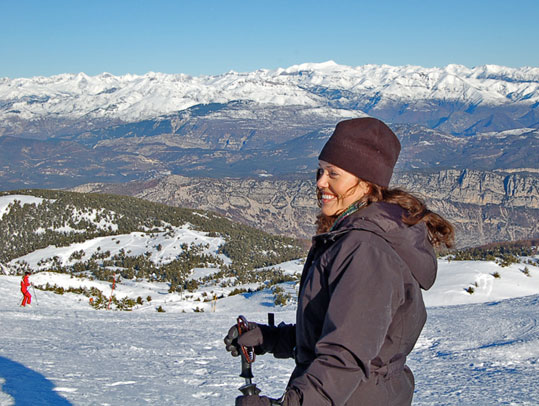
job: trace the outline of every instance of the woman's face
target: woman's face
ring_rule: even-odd
[[[359,200],[366,195],[369,189],[367,184],[354,175],[336,166],[324,161],[320,160],[317,178],[317,187],[321,195],[321,210],[324,215],[329,216],[339,215],[341,213],[353,203]]]

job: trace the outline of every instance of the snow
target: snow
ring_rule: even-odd
[[[74,207],[72,217],[75,222],[79,222],[82,220],[92,223],[99,229],[105,230],[109,229],[112,231],[116,231],[118,228],[117,224],[113,223],[110,217],[112,213],[108,213],[108,217],[104,209],[97,210],[93,209],[89,211],[82,211]],[[105,216],[107,218],[102,218],[98,223],[97,219],[98,215]],[[65,227],[69,229],[71,227]],[[56,231],[61,231],[60,229]]]
[[[327,105],[328,99],[317,91],[321,89],[344,91],[350,95],[350,106],[358,98],[372,97],[373,88],[381,99],[380,104],[398,99],[404,103],[414,100],[434,100],[457,101],[467,104],[483,103],[493,105],[521,102],[531,105],[539,100],[539,68],[533,67],[512,68],[492,65],[469,68],[459,65],[449,65],[443,68],[426,68],[418,66],[367,65],[355,67],[339,65],[332,61],[321,63],[309,63],[271,70],[262,69],[246,73],[230,72],[220,75],[195,77],[183,74],[148,73],[144,75],[132,75],[116,76],[108,74],[90,76],[83,74],[64,74],[48,77],[6,79],[0,80],[0,100],[5,107],[0,110],[0,117],[3,127],[13,120],[35,120],[53,116],[66,119],[95,118],[117,119],[130,122],[172,113],[200,104],[215,103],[225,103],[235,100],[249,100],[264,104],[305,106],[316,109]],[[334,114],[344,114],[335,109]]]
[[[170,226],[170,230],[155,233],[133,232],[129,234],[123,234],[90,239],[83,242],[64,247],[58,247],[52,246],[34,251],[24,256],[12,260],[7,264],[13,267],[19,262],[26,262],[34,270],[46,269],[50,265],[50,261],[46,261],[41,265],[37,265],[40,261],[58,257],[62,266],[72,265],[74,261],[69,259],[72,254],[80,250],[84,251],[84,259],[89,259],[94,253],[110,251],[110,257],[118,254],[123,250],[131,256],[138,256],[150,252],[150,260],[157,264],[161,263],[165,264],[173,261],[181,251],[182,244],[190,245],[205,245],[203,252],[222,259],[226,263],[230,263],[229,258],[217,253],[218,249],[225,241],[220,237],[208,237],[205,233],[192,230],[188,226],[176,227]],[[157,249],[158,245],[162,248]]]
[[[195,268],[192,270],[192,274],[189,278],[189,280],[195,280],[210,276],[214,274],[220,270],[217,268]]]
[[[434,287],[423,295],[427,306],[440,306],[489,302],[531,295],[539,293],[539,267],[523,263],[510,265],[504,268],[491,261],[449,261],[445,259],[438,261],[439,266],[438,275]],[[474,288],[473,295],[464,290],[470,287]],[[526,266],[529,270],[530,276],[526,276],[523,272]],[[499,273],[498,279],[493,275]]]
[[[26,204],[34,204],[38,205],[42,203],[45,199],[27,195],[18,195],[14,194],[12,195],[0,196],[0,220],[5,214],[9,213],[9,205],[15,202],[15,201],[19,201],[22,207]]]
[[[274,312],[276,321],[294,322],[295,302],[275,308],[270,289],[227,297],[231,289],[208,285],[202,287],[195,293],[168,293],[168,284],[124,279],[116,284],[116,296],[142,297],[145,301],[130,312],[95,310],[90,307],[86,297],[70,293],[58,295],[49,291],[35,290],[31,308],[20,308],[19,276],[0,276],[0,343],[0,405],[146,405],[171,404],[188,406],[233,404],[242,383],[239,359],[230,357],[223,347],[222,338],[240,313],[252,321],[265,322],[268,312]],[[539,371],[539,329],[537,325],[539,300],[539,268],[535,265],[514,264],[503,268],[493,262],[440,260],[437,282],[424,296],[428,309],[428,322],[408,362],[415,374],[416,382],[414,405],[506,404],[511,405],[536,405],[539,394],[536,382]],[[254,381],[264,394],[277,397],[282,393],[293,366],[293,360],[276,360],[267,355],[258,357],[253,365]],[[39,272],[30,277],[35,285],[49,283],[65,287],[95,286],[109,296],[111,283],[49,272]],[[288,274],[300,273],[302,261],[297,260],[275,266]],[[117,236],[126,249],[135,249],[139,235]],[[200,278],[216,270],[200,268],[194,270],[192,278]],[[212,313],[212,303],[201,300],[213,294],[220,296]],[[57,248],[51,247],[40,253],[47,258],[59,253]],[[296,283],[290,282],[282,285],[288,292],[295,293]],[[472,295],[463,290],[468,286],[476,287]],[[195,307],[201,307],[205,312],[192,312]],[[528,266],[530,277],[521,271]],[[167,312],[155,312],[161,305]],[[186,236],[175,230],[177,237]],[[106,250],[105,240],[99,240]],[[492,277],[498,271],[500,278]]]
[[[530,133],[536,133],[537,135],[538,130],[533,128],[521,128],[517,129],[512,129],[499,132],[490,132],[478,133],[479,137],[483,136],[489,138],[487,137],[491,137],[495,136],[499,138],[506,138],[509,136],[521,136]]]

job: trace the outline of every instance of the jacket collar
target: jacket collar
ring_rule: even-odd
[[[312,237],[314,242],[328,244],[338,239],[353,230],[361,230],[371,232],[383,238],[396,252],[407,265],[415,278],[423,289],[429,289],[435,281],[437,270],[437,260],[433,248],[428,239],[427,227],[422,221],[410,227],[402,221],[402,217],[405,212],[399,205],[383,202],[377,202],[365,207],[345,218],[340,222],[335,230]]]

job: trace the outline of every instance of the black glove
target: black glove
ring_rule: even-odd
[[[232,356],[238,356],[240,353],[240,346],[254,347],[255,354],[260,355],[268,352],[271,348],[268,342],[268,335],[272,328],[272,327],[265,325],[260,325],[253,322],[248,322],[248,331],[244,332],[239,336],[237,325],[232,326],[225,337],[224,340],[226,350],[230,352]]]
[[[249,395],[247,396],[241,396],[236,398],[235,406],[271,406],[272,403],[268,397],[256,395]],[[301,397],[298,391],[292,388],[291,388],[278,400],[274,399],[274,404],[278,404],[284,406],[301,406]]]
[[[241,396],[236,398],[235,402],[235,406],[271,406],[271,403],[269,398],[265,396],[253,395],[250,395],[246,396]]]

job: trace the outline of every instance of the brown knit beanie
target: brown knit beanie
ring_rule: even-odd
[[[333,134],[326,143],[319,155],[319,159],[337,166],[342,169],[353,174],[362,179],[384,187],[388,187],[401,147],[398,139],[388,126],[376,118],[359,118],[343,121],[338,123]]]

